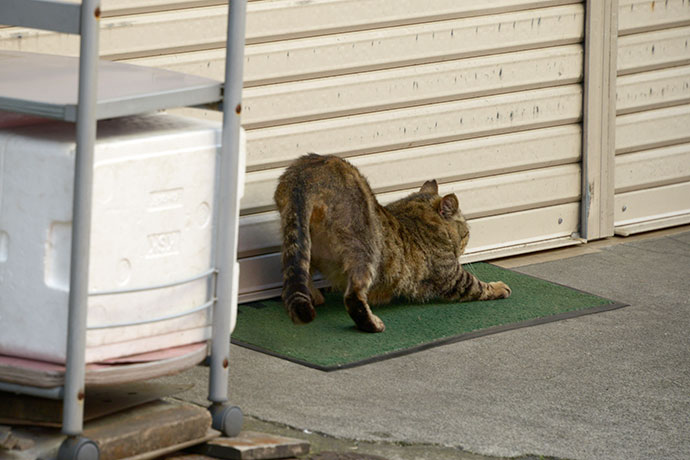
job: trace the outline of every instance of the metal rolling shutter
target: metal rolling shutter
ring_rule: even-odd
[[[535,2],[503,1],[465,7],[469,2],[430,2],[403,2],[395,12],[395,21],[383,19],[371,9],[357,8],[358,17],[347,18],[360,30],[350,30],[345,26],[331,26],[339,32],[250,44],[247,48],[243,118],[248,140],[248,172],[241,227],[240,249],[243,260],[241,288],[244,300],[277,293],[281,282],[279,255],[280,238],[278,216],[271,199],[277,179],[289,162],[307,152],[342,155],[356,165],[366,176],[383,204],[412,192],[427,179],[437,178],[442,193],[456,192],[473,229],[466,261],[574,242],[579,223],[582,94],[584,9],[580,2]],[[327,24],[337,21],[337,14],[312,21]],[[376,2],[383,11],[391,2]],[[379,21],[367,25],[366,19]]]
[[[619,18],[615,178],[615,232],[623,235],[690,222],[690,3],[683,0],[654,1],[642,0],[619,0]]]

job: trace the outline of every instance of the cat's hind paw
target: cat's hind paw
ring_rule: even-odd
[[[310,297],[305,295],[294,295],[287,304],[286,308],[291,319],[294,324],[304,324],[309,323],[314,320],[316,313]]]

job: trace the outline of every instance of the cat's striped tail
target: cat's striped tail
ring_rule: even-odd
[[[309,226],[311,215],[311,207],[308,202],[304,188],[298,187],[291,191],[290,199],[282,203],[280,210],[283,233],[282,258],[283,286],[282,297],[288,313],[293,322],[297,324],[309,323],[315,318],[316,312],[314,308],[309,288],[310,276],[311,240]]]

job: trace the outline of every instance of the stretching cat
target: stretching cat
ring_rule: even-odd
[[[293,322],[298,324],[311,322],[316,314],[313,306],[324,303],[324,297],[312,284],[312,274],[317,269],[338,289],[345,292],[344,301],[347,311],[359,329],[368,332],[382,332],[385,327],[381,319],[371,312],[370,305],[385,304],[395,297],[424,302],[436,298],[451,300],[483,300],[507,298],[512,292],[504,282],[484,283],[463,269],[459,261],[469,239],[468,225],[460,211],[457,197],[453,194],[440,197],[436,180],[427,181],[419,191],[384,207],[378,203],[367,181],[352,164],[338,157],[310,154],[297,159],[281,176],[274,197],[280,212],[282,230],[283,300]]]

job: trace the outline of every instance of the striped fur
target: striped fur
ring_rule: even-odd
[[[317,314],[314,306],[323,302],[323,295],[312,285],[311,276],[316,269],[323,274],[335,288],[343,291],[346,309],[358,328],[368,332],[382,332],[386,327],[372,312],[370,305],[385,304],[395,296],[421,302],[437,298],[462,301],[504,298],[510,295],[510,288],[502,282],[485,283],[463,269],[459,261],[469,238],[469,228],[460,210],[457,197],[452,194],[440,197],[436,181],[428,181],[416,192],[385,207],[379,204],[365,178],[348,162],[337,157],[311,154],[297,159],[280,178],[274,197],[280,211],[282,233],[283,299],[289,315],[296,324],[311,322]]]

